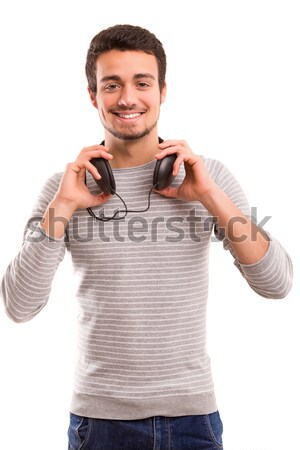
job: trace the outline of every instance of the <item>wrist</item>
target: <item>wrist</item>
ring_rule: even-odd
[[[63,199],[56,195],[51,201],[48,206],[48,210],[50,208],[55,212],[55,216],[61,216],[69,220],[77,209],[77,205],[73,202]]]
[[[72,203],[63,201],[56,197],[55,197],[49,204],[42,220],[40,224],[41,227],[49,237],[56,239],[60,239],[64,236],[66,227],[68,226],[69,221],[77,208]]]
[[[210,209],[215,207],[218,203],[222,201],[222,197],[226,196],[225,195],[223,191],[216,185],[214,184],[204,192],[203,192],[198,196],[198,200],[206,209],[210,210]]]

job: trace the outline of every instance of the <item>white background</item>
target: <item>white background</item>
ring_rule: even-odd
[[[299,64],[299,2],[286,0],[150,2],[130,1],[11,1],[0,9],[1,80],[0,84],[1,144],[1,219],[0,223],[1,275],[20,247],[23,229],[34,201],[44,181],[54,172],[63,170],[66,163],[74,159],[82,147],[98,143],[103,136],[97,113],[89,102],[84,71],[86,52],[92,37],[102,29],[118,23],[130,23],[149,28],[163,42],[168,58],[168,98],[162,107],[159,131],[162,138],[186,139],[196,153],[222,160],[239,180],[252,206],[258,207],[258,220],[272,216],[265,228],[281,241],[293,259],[295,274],[294,288],[286,299],[275,301],[263,299],[252,292],[233,265],[230,255],[224,252],[221,244],[213,242],[211,252],[211,278],[208,315],[208,347],[212,360],[218,403],[224,425],[224,450],[279,450],[295,448],[299,441],[299,311],[299,244],[298,240],[299,150],[300,73]],[[76,303],[73,298],[76,284],[68,256],[59,268],[48,306],[30,323],[16,324],[9,320],[0,303],[0,447],[6,450],[63,450],[67,448],[68,411],[71,397],[76,343]]]

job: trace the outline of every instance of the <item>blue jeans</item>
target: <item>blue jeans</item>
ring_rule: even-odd
[[[211,414],[176,417],[167,417],[157,416],[150,418],[139,420],[111,420],[87,418],[70,413],[70,424],[68,432],[69,442],[69,450],[223,450],[222,437],[223,427],[218,411]]]

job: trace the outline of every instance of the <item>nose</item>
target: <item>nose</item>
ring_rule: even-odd
[[[133,87],[131,86],[123,86],[123,87],[120,91],[120,96],[118,101],[118,105],[121,106],[132,107],[136,105],[137,103],[137,101],[135,91]]]

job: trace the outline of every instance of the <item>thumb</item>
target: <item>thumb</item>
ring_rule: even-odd
[[[92,198],[92,203],[91,207],[99,206],[100,205],[107,202],[112,195],[111,194],[107,194],[103,193],[101,194],[93,195]]]
[[[170,198],[177,198],[178,196],[178,188],[172,187],[167,187],[167,188],[160,190],[155,190],[155,192],[163,196]]]

